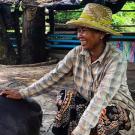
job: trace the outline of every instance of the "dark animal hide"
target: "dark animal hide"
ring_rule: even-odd
[[[6,98],[2,96],[0,96],[0,135],[39,135],[39,132],[42,120],[42,113],[41,108],[35,101],[27,99],[25,100],[13,100]]]

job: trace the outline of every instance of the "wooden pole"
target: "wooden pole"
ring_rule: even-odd
[[[47,57],[47,54],[44,48],[45,46],[45,28],[45,17],[44,8],[30,7],[25,7],[23,17],[23,29],[22,36],[21,53],[21,62],[22,64],[29,63],[33,63],[45,61]]]
[[[54,25],[55,27],[54,18],[54,10],[53,9],[49,9],[49,17],[50,29],[50,33],[54,33]]]
[[[16,54],[13,47],[12,47],[7,34],[6,23],[5,25],[4,18],[6,16],[2,16],[4,15],[0,9],[0,63],[3,64],[16,64]],[[0,5],[1,7],[2,10],[2,6],[9,6],[7,5]],[[9,10],[4,10],[7,12],[9,12]],[[4,7],[5,9],[7,8],[5,7]]]
[[[14,26],[13,26],[15,30],[15,34],[17,43],[17,49],[18,55],[17,60],[17,64],[22,64],[20,63],[21,61],[21,35],[20,31],[19,18],[20,17],[19,6],[16,5],[15,10],[14,14],[13,12],[14,22]]]

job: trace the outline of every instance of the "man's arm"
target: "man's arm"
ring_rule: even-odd
[[[73,65],[73,61],[72,63],[73,59],[72,58],[74,57],[75,49],[72,50],[65,56],[63,60],[59,62],[55,68],[51,71],[49,72],[51,73],[46,74],[40,79],[28,87],[24,89],[22,89],[19,91],[23,98],[24,97],[31,96],[43,90],[44,89],[48,88],[48,87],[53,85],[54,83],[59,81],[60,79],[61,78],[71,70]]]
[[[28,87],[24,89],[19,90],[19,91],[14,89],[10,89],[2,90],[0,91],[0,95],[3,95],[8,98],[17,99],[21,99],[25,97],[31,96],[41,91],[46,88],[47,88],[52,85],[56,82],[58,82],[60,78],[61,78],[71,70],[73,66],[73,59],[75,55],[76,49],[75,47],[74,49],[73,49],[66,55],[64,59],[57,64],[56,68],[55,68],[49,73],[45,75],[40,79],[39,80]]]

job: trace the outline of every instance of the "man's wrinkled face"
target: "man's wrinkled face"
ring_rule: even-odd
[[[81,43],[81,46],[85,49],[92,50],[99,45],[105,34],[102,32],[91,28],[83,27],[79,27],[77,31],[77,36]]]

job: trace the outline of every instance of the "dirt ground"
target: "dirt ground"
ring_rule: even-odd
[[[0,89],[5,88],[10,88],[19,89],[24,88],[28,86],[40,78],[45,74],[47,73],[56,66],[54,63],[53,65],[45,66],[37,66],[33,67],[27,66],[20,67],[16,66],[12,66],[0,65]],[[60,90],[67,87],[72,87],[72,80],[70,77],[66,77],[66,82],[63,80],[60,81],[60,83],[58,83],[41,93],[43,94],[32,97],[34,99],[40,104],[43,112],[43,119],[42,126],[40,131],[40,135],[53,135],[51,131],[51,125],[53,122],[57,109],[55,105],[55,101],[58,90]]]

